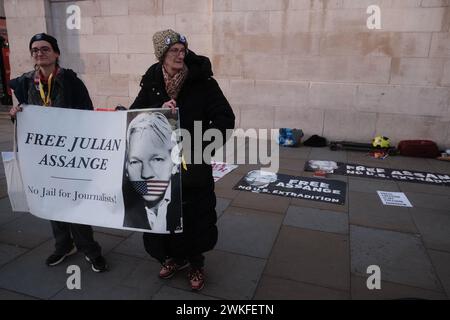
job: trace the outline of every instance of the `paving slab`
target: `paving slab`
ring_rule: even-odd
[[[216,208],[217,219],[218,218],[219,218],[223,215],[224,211],[228,208],[231,202],[231,200],[229,199],[217,197]]]
[[[133,234],[133,231],[117,229],[94,226],[93,229],[96,232],[103,233],[108,235],[119,236],[117,237],[127,238]]]
[[[10,142],[12,138],[12,133],[10,134],[4,134],[0,135],[0,143]]]
[[[271,254],[265,271],[265,275],[287,279],[339,290],[349,290],[350,286],[349,243],[348,236],[296,228],[287,226],[283,226]]]
[[[430,165],[431,170],[434,172],[436,172],[446,174],[450,174],[450,161],[445,161],[433,159],[427,159],[427,161]]]
[[[148,294],[152,297],[165,285],[169,283],[165,280],[158,277],[161,266],[155,259],[151,258],[152,259],[141,259],[141,261],[129,274],[125,276],[120,284],[130,288],[135,288],[141,290],[146,290]]]
[[[44,299],[49,299],[60,291],[66,284],[67,277],[66,270],[68,265],[74,263],[74,259],[69,259],[56,267],[51,268],[45,265],[45,259],[53,250],[53,243],[50,241],[47,242],[16,259],[15,261],[4,266],[0,270],[0,288],[5,289],[37,298]]]
[[[372,179],[353,177],[349,177],[349,190],[352,191],[357,192],[376,193],[377,191],[381,191],[400,192],[400,188],[398,186],[396,182],[376,179]]]
[[[446,211],[417,208],[413,208],[411,210],[414,221],[423,238],[424,244],[428,248],[450,252],[450,212]]]
[[[442,291],[442,289],[430,260],[420,238],[416,235],[390,231],[360,227],[351,225],[350,230],[351,256],[351,266],[352,272],[358,275],[366,276],[367,268],[372,265],[378,265],[381,269],[381,276],[383,280],[399,284],[435,291]]]
[[[390,230],[413,233],[417,233],[418,232],[411,215],[409,208],[383,205],[377,193],[350,192],[349,220],[351,224],[363,226]]]
[[[396,169],[409,170],[426,172],[430,172],[434,169],[429,165],[428,159],[422,158],[409,157],[399,156],[393,156],[388,158],[384,160],[386,161],[390,164],[391,168]]]
[[[8,152],[13,151],[13,142],[11,141],[2,141],[4,142],[0,142],[0,150],[1,152],[5,151]],[[2,172],[4,172],[3,166],[2,168]]]
[[[334,151],[330,150],[327,146],[322,148],[312,148],[308,159],[315,160],[325,160],[341,162],[346,162],[348,161],[347,152],[345,151]]]
[[[406,194],[408,198],[414,207],[419,208],[423,208],[441,210],[446,210],[448,213],[450,206],[450,196],[436,195],[422,193],[408,192]],[[450,190],[449,186],[446,188]]]
[[[306,208],[290,206],[287,212],[287,214],[283,222],[284,225],[319,231],[337,233],[344,234],[348,234],[348,215],[345,213],[334,211],[323,210],[311,208]]]
[[[28,213],[14,212],[12,211],[9,198],[2,198],[4,199],[0,199],[0,226],[1,226],[14,220],[21,217],[25,214],[27,214]]]
[[[304,171],[298,176],[302,177],[313,178],[323,180],[335,180],[342,181],[348,183],[348,176],[344,175],[329,173],[327,173],[326,177],[322,178],[323,177],[314,177],[314,172],[310,171]]]
[[[0,178],[5,178],[5,171],[3,163],[3,161],[0,161]]]
[[[233,188],[237,183],[244,175],[244,174],[233,171],[225,176],[215,183],[215,190],[216,196],[221,198],[228,199],[234,199],[239,193],[239,191],[235,190],[233,190]]]
[[[152,298],[154,300],[217,300],[217,298],[212,297],[204,295],[200,292],[195,292],[183,290],[167,286],[163,286]]]
[[[4,198],[8,196],[7,189],[6,178],[2,177],[4,178],[0,178],[0,199]]]
[[[280,174],[295,176],[304,176],[305,174],[305,172],[301,171],[297,171],[281,168],[280,168],[277,173]]]
[[[121,242],[113,251],[116,253],[133,256],[138,258],[145,259],[150,257],[148,253],[145,250],[143,243],[143,234],[139,232],[136,232],[125,240],[126,241]]]
[[[159,264],[144,251],[142,241],[142,233],[95,227],[95,237],[102,247],[112,271],[100,275],[93,272],[81,253],[67,259],[59,266],[50,269],[44,265],[44,260],[53,250],[53,239],[49,222],[21,213],[12,213],[7,196],[3,168],[0,162],[0,299],[27,299],[31,298],[86,299],[173,299],[177,300],[232,299],[348,299],[350,295],[354,299],[441,299],[448,297],[450,285],[449,275],[450,265],[448,236],[449,194],[445,188],[430,185],[331,175],[327,178],[348,182],[346,206],[341,206],[311,201],[256,194],[233,190],[234,185],[249,171],[261,168],[260,164],[241,166],[216,183],[218,224],[220,237],[216,250],[208,253],[206,262],[207,282],[205,289],[199,293],[191,293],[185,269],[170,280],[158,279]],[[296,176],[313,176],[303,170],[305,159],[323,159],[381,167],[450,174],[450,163],[435,160],[400,157],[389,157],[385,160],[372,159],[364,154],[344,151],[333,152],[326,148],[280,148],[280,173]],[[394,208],[392,212],[377,211],[375,199],[362,199],[359,194],[373,194],[381,187],[386,191],[404,191],[416,207],[412,209]],[[364,267],[368,261],[382,262],[382,291],[368,292],[365,282],[367,278]],[[353,199],[363,213],[353,217],[382,230],[351,226],[355,228],[374,230],[360,235],[355,249],[352,240],[358,232],[348,235],[349,210],[353,208]],[[84,292],[70,292],[66,289],[66,267],[74,263],[81,266]],[[0,131],[10,136],[12,127],[8,120],[6,128],[0,120]],[[0,150],[11,151],[11,139],[0,142]],[[354,268],[355,262],[360,262],[360,269]],[[421,233],[422,239],[411,233]],[[410,233],[391,232],[386,229]],[[275,244],[270,252],[270,243]],[[276,236],[281,224],[281,232]]]
[[[9,129],[9,125],[4,125],[6,124],[2,123],[0,123],[0,135],[8,137],[12,142],[13,138],[13,125],[11,122],[11,126]],[[1,122],[4,120],[2,119],[0,119]]]
[[[253,298],[258,282],[262,274],[266,261],[265,259],[256,258],[214,250],[206,254],[206,263],[205,267],[206,275],[206,283],[204,288],[201,293],[205,295],[221,299],[238,300],[248,300]],[[187,278],[187,270],[184,270],[169,281],[169,286],[185,290],[191,290]]]
[[[305,162],[306,164],[306,159],[282,159],[280,162],[279,168],[282,169],[290,170],[298,173],[297,175],[301,174],[304,170]]]
[[[149,294],[146,290],[142,290],[119,285],[113,285],[109,286],[102,281],[97,290],[97,287],[89,286],[84,292],[83,287],[81,291],[72,290],[70,294],[66,293],[68,289],[63,289],[58,295],[50,300],[111,300],[115,301],[130,300],[140,300],[145,301],[150,300]],[[100,276],[104,276],[103,274]]]
[[[286,147],[280,147],[279,150],[279,157],[283,159],[308,159],[308,157],[310,153],[312,148],[310,147],[305,146],[301,146],[296,148]]]
[[[52,238],[52,234],[50,221],[38,218],[30,214],[26,214],[6,224],[3,224],[0,228],[0,242],[15,245],[26,248],[33,248]]]
[[[344,175],[332,174],[327,174],[327,175],[326,179],[342,181],[348,183],[349,177]],[[311,172],[308,173],[313,177],[313,173]],[[348,192],[348,185],[347,187],[347,194]]]
[[[237,175],[241,175],[241,177],[245,176],[248,172],[255,170],[260,170],[263,166],[259,164],[241,164],[231,173],[233,173]],[[217,181],[220,182],[220,181],[221,180]]]
[[[230,188],[216,188],[215,191],[216,196],[222,198],[231,200],[235,199],[240,192],[241,191],[234,190]]]
[[[218,225],[219,233],[219,237],[216,249],[239,254],[262,258],[268,258],[269,255],[279,231],[283,218],[280,214],[258,212],[250,213],[238,208],[230,208],[222,217],[219,221]]]
[[[385,281],[381,281],[381,290],[369,290],[367,287],[367,278],[358,276],[352,275],[352,288],[351,292],[353,300],[404,300],[417,299],[443,300],[448,299],[444,293],[412,287]]]
[[[343,205],[331,204],[329,203],[310,200],[300,199],[291,199],[290,205],[299,207],[303,207],[314,208],[322,210],[335,211],[340,212],[347,213],[349,209],[348,206],[348,195],[347,193],[346,199],[346,203]]]
[[[10,262],[19,256],[27,252],[29,250],[15,246],[0,243],[0,267]]]
[[[135,300],[150,300],[152,293],[149,283],[154,283],[150,276],[147,283],[145,278],[140,278],[141,288],[130,287],[124,284],[133,274],[140,264],[144,263],[143,259],[112,253],[106,256],[109,263],[114,266],[108,272],[100,273],[94,273],[89,270],[82,272],[81,285],[81,290],[70,290],[65,288],[52,299],[61,300],[126,300],[132,299]],[[160,289],[161,284],[158,280],[155,286],[153,284],[153,293]]]
[[[382,168],[390,168],[390,163],[384,159],[377,159],[371,156],[368,152],[348,151],[347,150],[347,155],[348,163],[365,165],[366,166]]]
[[[95,232],[94,233],[94,240],[98,242],[102,249],[102,254],[107,254],[112,251],[119,246],[119,244],[123,242],[125,240],[121,237]]]
[[[215,183],[215,188],[218,189],[231,189],[246,175],[236,171],[237,169],[234,170],[223,177]]]
[[[4,136],[10,140],[12,141],[13,139],[13,130],[14,126],[12,122],[10,123],[12,124],[0,123],[0,135]],[[4,122],[3,121],[3,119],[0,119],[0,121]]]
[[[14,292],[2,289],[0,289],[0,301],[7,300],[37,300],[36,298],[28,296]]]
[[[3,134],[11,134],[11,138],[12,140],[13,128],[13,124],[10,119],[0,119],[0,132]]]
[[[236,198],[232,201],[231,206],[236,207],[240,207],[252,209],[272,212],[284,214],[290,204],[291,198],[271,195],[255,193],[251,192],[240,192]]]
[[[264,275],[261,279],[255,295],[255,300],[344,300],[349,299],[349,292],[336,290],[295,281],[274,277]]]
[[[348,162],[346,163],[353,164],[362,165],[367,167],[378,168],[391,168],[391,164],[383,160],[379,160],[369,157],[371,156],[359,157],[354,157],[348,156]]]
[[[81,268],[82,274],[95,273],[90,269],[90,265],[86,262],[83,254],[79,253],[73,256],[69,257],[59,265],[52,267],[45,266],[45,260],[54,250],[54,241],[52,240],[44,243],[36,248],[21,256],[12,262],[4,266],[0,270],[0,288],[6,289],[38,298],[43,299],[50,299],[65,287],[67,278],[66,270],[69,265],[77,265]],[[102,234],[95,234],[95,239],[101,244],[103,254],[106,254],[121,241],[121,238]],[[107,259],[110,269],[115,269],[114,262]]]
[[[450,253],[432,250],[428,250],[433,264],[440,280],[446,292],[448,298],[450,299]]]
[[[428,184],[423,184],[407,182],[397,182],[397,184],[401,192],[414,193],[422,193],[436,195],[440,195],[447,196],[450,192],[449,187],[445,186],[440,186]]]

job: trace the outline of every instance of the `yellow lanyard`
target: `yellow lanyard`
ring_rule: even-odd
[[[39,81],[39,89],[41,98],[43,102],[44,106],[49,106],[51,102],[50,95],[51,97],[51,93],[52,81],[53,74],[54,73],[50,74],[48,81],[48,94],[46,97],[43,85],[40,78]]]
[[[182,165],[185,171],[189,170],[187,168],[186,162],[184,158],[184,155],[182,155]]]

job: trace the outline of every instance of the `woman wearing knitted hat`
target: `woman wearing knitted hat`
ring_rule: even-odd
[[[226,129],[233,129],[235,117],[229,104],[215,79],[212,78],[212,72],[210,60],[206,57],[200,56],[188,50],[188,42],[184,36],[172,30],[165,30],[154,33],[153,40],[155,54],[158,61],[147,70],[140,83],[141,89],[136,99],[130,108],[135,109],[154,107],[179,108],[180,122],[181,128],[188,130],[194,137],[194,122],[201,122],[203,132],[210,128],[220,129],[225,139]],[[145,248],[149,254],[158,260],[162,265],[159,275],[163,279],[171,278],[177,271],[190,265],[188,276],[192,290],[201,290],[204,285],[204,258],[203,253],[214,248],[217,241],[218,232],[216,226],[217,218],[215,208],[216,200],[211,166],[203,162],[198,164],[189,164],[182,171],[183,233],[166,235],[146,233],[143,235]],[[191,152],[196,148],[193,142]]]

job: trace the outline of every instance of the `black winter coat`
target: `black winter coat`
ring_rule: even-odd
[[[217,241],[218,233],[216,225],[217,218],[215,210],[216,200],[211,166],[203,163],[187,165],[187,171],[182,168],[183,233],[167,236],[163,235],[144,233],[144,247],[150,255],[162,262],[168,257],[187,258],[192,263],[191,259],[206,251],[213,249]],[[194,121],[202,121],[202,132],[210,128],[220,129],[225,139],[225,130],[234,128],[235,115],[213,76],[210,60],[206,57],[199,56],[190,50],[185,58],[185,62],[189,70],[188,76],[183,85],[176,100],[179,111],[181,128],[187,129],[194,138]],[[144,75],[140,84],[141,88],[138,96],[132,105],[130,109],[149,108],[158,108],[171,99],[166,92],[161,62],[151,66]],[[202,144],[202,149],[207,144]]]
[[[210,60],[206,57],[197,55],[190,50],[185,59],[185,62],[189,70],[188,76],[184,83],[176,101],[180,114],[180,126],[190,132],[193,139],[194,137],[194,121],[202,121],[202,135],[207,129],[212,128],[219,129],[222,133],[225,141],[225,133],[227,129],[234,129],[235,116],[227,100],[223,94],[217,82],[212,76],[213,75]],[[141,89],[130,109],[153,108],[158,108],[171,99],[166,92],[161,63],[156,63],[149,68],[143,77],[140,84]],[[213,188],[212,170],[210,165],[202,164],[188,165],[188,171],[183,170],[182,179],[183,189],[188,188],[202,188],[206,187]],[[191,154],[193,158],[193,148]],[[202,148],[206,146],[205,142]]]
[[[81,80],[79,79],[74,71],[70,69],[61,69],[55,78],[57,89],[52,91],[51,100],[53,101],[57,101],[57,103],[52,105],[54,107],[58,107],[74,109],[93,110],[93,105],[87,89]],[[29,94],[30,87],[34,85],[34,70],[10,81],[10,86],[13,90],[19,104],[32,104]],[[61,95],[61,99],[59,99],[58,95]],[[41,101],[38,105],[42,105]]]
[[[128,179],[124,177],[123,193],[125,209],[124,221],[123,226],[125,227],[142,229],[151,230],[147,215],[145,208],[145,202],[142,197],[142,196],[136,193]],[[171,178],[171,201],[167,208],[166,217],[167,230],[172,233],[181,228],[181,216],[179,210],[180,203],[179,199],[181,198],[180,191],[180,177],[178,173]]]

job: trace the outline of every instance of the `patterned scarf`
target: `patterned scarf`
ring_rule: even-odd
[[[168,74],[164,67],[162,68],[166,90],[168,94],[171,99],[176,99],[181,89],[183,84],[187,77],[188,73],[188,69],[186,65],[184,63],[183,69],[181,70],[176,74],[172,77]]]

